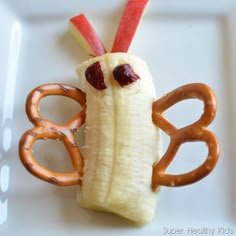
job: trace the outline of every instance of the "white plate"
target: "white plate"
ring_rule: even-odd
[[[215,170],[205,179],[193,185],[179,188],[163,188],[160,197],[155,219],[151,224],[143,228],[135,228],[119,217],[104,213],[96,213],[80,208],[76,202],[76,187],[61,188],[47,184],[31,176],[22,166],[18,157],[18,142],[23,132],[31,126],[24,112],[24,105],[27,94],[38,85],[50,82],[62,82],[75,85],[77,78],[75,72],[76,65],[86,59],[87,55],[66,32],[69,18],[82,12],[86,14],[101,36],[105,44],[110,47],[125,1],[115,1],[101,0],[98,5],[91,0],[86,1],[40,0],[31,1],[25,0],[0,0],[0,93],[1,137],[0,174],[0,235],[72,235],[150,235],[168,235],[172,234],[197,235],[209,234],[214,230],[214,235],[236,234],[236,207],[235,168],[236,164],[234,138],[236,132],[235,119],[236,69],[236,2],[223,0],[215,1],[205,0],[151,1],[131,47],[129,52],[140,56],[146,60],[153,75],[157,91],[159,97],[180,85],[192,82],[204,82],[211,86],[218,96],[219,110],[216,120],[210,127],[218,136],[221,144],[221,158]],[[180,172],[198,165],[206,154],[205,146],[200,144],[185,145],[170,170],[176,168]],[[36,152],[43,162],[50,167],[60,168],[67,155],[61,146],[53,142],[46,144],[40,142],[36,147]],[[167,113],[169,118],[179,126],[191,122],[201,114],[201,104],[185,102]],[[68,113],[68,117],[72,115],[72,109],[78,107],[74,104],[57,97],[42,104],[44,114],[63,122],[65,118],[63,114]],[[168,139],[164,138],[166,148]],[[46,157],[52,155],[52,160]]]

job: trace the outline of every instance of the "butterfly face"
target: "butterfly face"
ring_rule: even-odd
[[[138,90],[144,90],[150,93],[155,97],[155,91],[150,73],[145,62],[139,58],[125,53],[109,53],[99,57],[93,58],[83,63],[78,66],[77,70],[79,77],[79,86],[83,91],[87,92],[92,91],[96,94],[104,94],[109,93],[108,90],[118,90],[116,91],[124,90],[129,94]]]

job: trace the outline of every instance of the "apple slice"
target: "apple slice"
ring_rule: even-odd
[[[112,52],[127,52],[134,36],[140,21],[147,5],[149,1],[147,0],[129,0],[126,6],[124,11],[120,22],[116,33],[115,38],[112,49]]]
[[[87,52],[91,55],[96,56],[100,56],[106,53],[106,50],[102,43],[97,34],[90,23],[88,21],[85,15],[81,14],[79,15],[74,17],[70,19],[69,30],[70,32],[74,37]]]

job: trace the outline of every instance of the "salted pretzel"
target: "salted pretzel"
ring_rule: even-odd
[[[193,183],[201,179],[210,173],[216,165],[219,155],[219,146],[217,138],[212,132],[206,129],[206,128],[215,118],[217,108],[216,105],[216,98],[214,93],[206,84],[196,83],[182,86],[172,91],[153,103],[153,122],[167,134],[170,136],[170,143],[168,149],[159,162],[155,164],[153,169],[152,184],[153,189],[160,185],[165,186],[180,186]],[[197,141],[201,141],[206,143],[209,151],[206,159],[204,163],[196,169],[184,174],[176,175],[166,174],[165,171],[172,161],[181,145],[186,142],[194,142]],[[185,127],[178,129],[174,126],[162,116],[163,112],[175,104],[186,99],[197,99],[204,101],[204,111],[199,120]]]
[[[21,160],[25,167],[34,175],[39,178],[51,183],[64,186],[80,184],[83,170],[83,159],[74,134],[81,126],[85,121],[85,94],[77,88],[63,84],[45,84],[47,85],[42,85],[34,89],[28,96],[26,104],[26,111],[30,120],[34,125],[34,127],[26,132],[22,137],[20,141],[19,150]],[[57,173],[49,170],[40,165],[34,158],[32,149],[35,142],[40,139],[46,140],[49,139],[59,140],[63,142],[70,155],[74,171],[67,173]],[[39,108],[41,99],[50,95],[62,95],[71,98],[80,104],[83,109],[65,125],[56,124],[46,119],[40,115]]]

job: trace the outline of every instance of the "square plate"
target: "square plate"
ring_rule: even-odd
[[[146,61],[153,75],[158,97],[181,85],[194,82],[202,82],[208,84],[217,94],[219,106],[217,118],[209,128],[219,136],[221,147],[221,157],[215,170],[205,179],[193,185],[179,188],[163,188],[159,197],[155,218],[152,223],[142,228],[136,228],[124,220],[111,214],[94,212],[80,208],[76,201],[76,187],[58,187],[47,184],[31,176],[20,163],[18,155],[18,143],[22,134],[31,127],[24,111],[27,94],[38,85],[53,82],[68,83],[76,86],[77,80],[75,71],[76,65],[88,58],[86,54],[67,33],[68,22],[71,17],[80,13],[85,13],[98,32],[107,48],[110,48],[121,13],[126,1],[115,1],[101,0],[99,6],[91,0],[81,3],[74,0],[67,2],[63,0],[36,0],[32,1],[22,0],[0,0],[0,17],[2,24],[0,31],[0,92],[2,96],[0,102],[1,135],[0,176],[0,235],[40,235],[113,235],[169,235],[174,234],[191,235],[214,234],[212,235],[236,234],[236,206],[235,170],[236,162],[234,157],[235,149],[234,141],[236,113],[235,114],[236,84],[235,80],[236,72],[236,1],[217,0],[213,2],[208,0],[151,1],[130,49],[130,53],[138,55]],[[195,167],[204,160],[206,153],[205,146],[200,144],[187,144],[179,153],[170,170],[185,171]],[[59,170],[63,167],[67,157],[65,150],[57,143],[44,144],[40,142],[36,146],[35,151],[40,160],[48,166]],[[52,99],[48,98],[42,104],[42,114],[59,122],[63,122],[74,114],[73,110],[78,109],[75,104],[57,97]],[[186,102],[167,112],[167,116],[176,126],[187,125],[198,118],[202,108],[200,103]],[[168,145],[168,138],[164,136],[164,150]],[[83,142],[82,131],[78,138]]]

